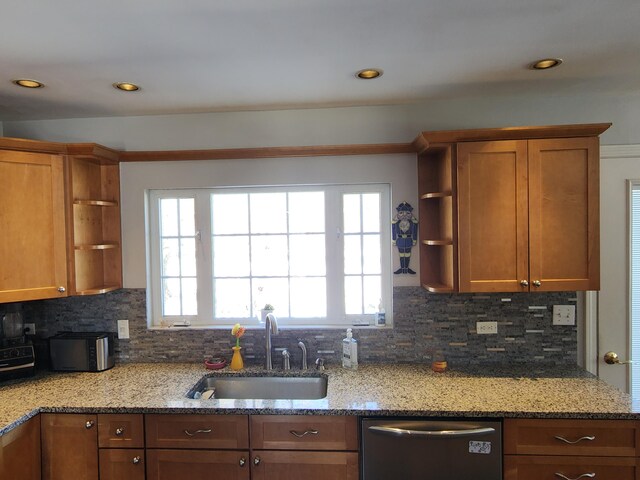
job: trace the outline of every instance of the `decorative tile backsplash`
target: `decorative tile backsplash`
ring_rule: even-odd
[[[354,337],[359,342],[359,362],[430,362],[434,352],[442,353],[451,365],[475,365],[509,363],[546,363],[575,365],[577,355],[577,326],[552,326],[552,305],[576,305],[576,292],[525,294],[431,294],[418,287],[394,287],[394,328],[354,328]],[[88,331],[117,331],[117,319],[129,319],[130,340],[116,340],[117,362],[191,362],[214,356],[230,357],[230,348],[234,341],[229,329],[191,330],[146,330],[146,289],[122,289],[105,295],[72,297],[23,303],[25,321],[35,323],[38,336],[47,337],[61,330]],[[297,345],[298,340],[305,340],[310,364],[320,355],[329,364],[340,363],[341,341],[345,334],[345,330],[329,329],[289,330],[280,328],[280,334],[272,337],[273,347],[287,347],[292,355],[291,364],[295,369],[299,365],[301,352]],[[261,364],[264,360],[264,329],[249,330],[241,340],[246,364]],[[498,335],[480,335],[476,333],[476,321],[498,321]],[[274,364],[279,365],[279,358],[275,354]]]

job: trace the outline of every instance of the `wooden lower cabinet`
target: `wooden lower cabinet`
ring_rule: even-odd
[[[99,453],[99,472],[100,480],[145,480],[145,453],[143,449],[101,449]]]
[[[250,480],[249,451],[194,450],[148,449],[147,454],[147,480],[173,480],[177,479],[202,480],[218,479],[231,480]]]
[[[584,457],[562,456],[518,456],[506,455],[504,462],[504,480],[540,480],[585,479],[589,478],[619,480],[636,480],[640,478],[640,460],[633,457]]]
[[[542,480],[585,479],[640,480],[640,423],[632,420],[583,420],[561,419],[504,419],[504,480]]]
[[[71,414],[41,414],[42,476],[42,480],[67,480],[71,479],[98,480],[99,476],[98,463],[97,421],[97,415]]]
[[[0,479],[23,480],[41,480],[40,421],[39,416],[31,419],[24,424],[17,427],[13,430],[0,437]]]
[[[300,479],[311,480],[359,480],[358,452],[317,452],[295,451],[260,451],[254,453],[252,461],[251,480],[296,480]]]

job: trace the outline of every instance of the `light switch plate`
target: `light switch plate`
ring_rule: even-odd
[[[119,320],[117,321],[118,329],[118,338],[121,339],[129,339],[129,321],[127,320]]]
[[[553,305],[553,325],[575,325],[575,305]]]

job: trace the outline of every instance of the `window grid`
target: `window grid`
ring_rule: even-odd
[[[161,200],[163,212],[170,202],[175,204],[175,221],[176,235],[163,235],[164,228],[163,217],[160,217],[160,238],[162,257],[161,268],[161,279],[164,301],[162,302],[163,316],[197,314],[197,301],[192,305],[186,306],[185,297],[186,285],[189,280],[196,280],[197,275],[184,275],[185,265],[185,257],[183,254],[184,246],[184,240],[191,239],[195,240],[198,234],[188,235],[183,235],[183,228],[184,222],[182,206],[187,202],[192,202],[192,199],[178,198],[166,198]],[[177,253],[175,261],[177,264],[177,275],[173,275],[167,274],[167,260],[165,256],[165,248],[170,248],[168,244],[172,239],[177,245]],[[168,311],[167,298],[173,296],[169,288],[169,283],[174,283],[177,296],[177,303],[178,311]]]
[[[287,287],[267,283],[264,287],[282,297],[274,302],[280,303],[279,319],[289,326],[343,327],[367,320],[371,325],[380,298],[388,311],[392,311],[391,304],[391,258],[390,225],[391,206],[388,185],[327,185],[316,187],[291,186],[283,187],[259,187],[148,191],[149,198],[150,258],[157,258],[159,262],[151,261],[149,283],[150,325],[169,325],[176,321],[189,320],[193,325],[224,326],[239,322],[248,326],[258,325],[259,309],[263,300],[254,301],[258,279],[285,279]],[[165,315],[163,300],[163,278],[174,278],[162,273],[162,240],[171,236],[162,234],[162,218],[161,199],[189,198],[194,203],[195,235],[187,235],[180,229],[176,238],[188,238],[195,242],[197,262],[197,275],[186,277],[181,263],[178,277],[197,281],[197,314],[190,316],[181,297],[180,315]],[[239,279],[234,274],[234,260],[228,261],[221,271],[222,276],[215,272],[214,241],[217,237],[248,237],[241,256],[243,276],[249,269],[249,274],[244,277],[249,285],[247,289],[250,299],[242,302],[248,306],[242,317],[214,315],[216,296],[215,279]],[[350,194],[358,197],[357,218],[350,223],[359,230],[352,234],[357,238],[359,253],[358,261],[360,273],[356,277],[362,289],[376,292],[376,302],[371,298],[365,303],[362,291],[358,299],[359,313],[347,313],[345,297],[344,238],[344,198]],[[250,196],[255,193],[284,193],[281,205],[288,213],[280,218],[283,232],[271,233],[269,227],[263,223],[259,233],[255,233],[251,218]],[[284,272],[277,272],[277,277],[254,275],[254,240],[261,236],[284,235],[280,251]],[[227,207],[219,205],[215,211],[213,197],[218,194],[246,195],[247,226],[241,228],[239,233],[214,226],[214,216],[226,217],[225,225],[234,225],[227,213]],[[314,193],[323,195],[314,202],[322,211],[323,218],[316,222],[305,220],[293,226],[293,220],[306,218],[307,204],[293,194]],[[379,274],[371,274],[371,259],[365,259],[365,239],[377,234],[379,245],[374,245],[375,260],[384,263]],[[363,218],[364,194],[374,194],[377,213],[374,217]],[[229,305],[237,294],[227,283],[227,291],[219,290]],[[308,243],[302,240],[293,245],[293,235],[321,235]],[[316,258],[316,266],[306,270],[319,248],[323,253]],[[264,219],[271,211],[265,205],[258,214]],[[306,278],[322,278],[322,283],[304,282]],[[264,274],[270,269],[269,262],[263,259]],[[293,274],[303,280],[293,285]],[[312,312],[313,317],[305,317],[305,309]],[[316,315],[319,305],[323,305],[321,315]],[[373,279],[375,283],[373,290],[367,279]],[[302,316],[286,318],[288,313]],[[272,304],[270,294],[264,297]],[[327,234],[337,230],[337,236]],[[226,247],[233,253],[233,245]],[[184,254],[180,244],[180,257]],[[262,200],[256,196],[253,201]]]

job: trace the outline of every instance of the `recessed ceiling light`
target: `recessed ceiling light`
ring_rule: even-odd
[[[374,79],[380,77],[383,73],[384,72],[380,69],[375,69],[371,68],[369,69],[365,69],[361,70],[356,73],[356,77],[360,79]]]
[[[17,80],[13,80],[13,83],[17,85],[25,88],[29,88],[33,89],[40,88],[44,87],[44,84],[38,81],[30,79],[15,79]]]
[[[136,91],[141,90],[139,86],[135,84],[127,82],[119,82],[113,84],[114,88],[124,91],[130,92],[132,91]]]
[[[535,62],[531,65],[531,69],[541,70],[553,68],[558,66],[562,64],[563,60],[558,58],[545,58],[547,59],[542,59]]]

